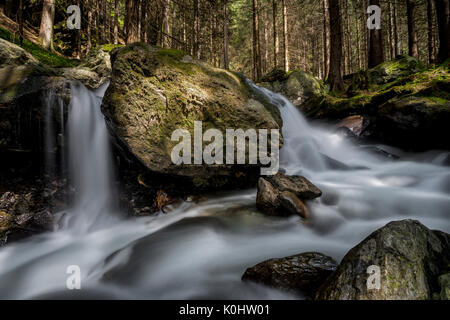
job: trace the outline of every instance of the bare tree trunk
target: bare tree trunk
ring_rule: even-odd
[[[119,15],[119,3],[118,5],[119,0],[115,0],[114,5],[114,44],[118,44],[119,42],[119,25],[118,21]]]
[[[39,36],[43,47],[53,51],[53,29],[55,10],[55,0],[44,0],[43,5],[41,21]]]
[[[260,52],[259,29],[259,13],[258,2],[257,0],[253,0],[252,2],[253,20],[253,69],[254,67],[253,79],[257,81],[261,78],[261,56]]]
[[[87,40],[86,49],[86,54],[89,53],[90,50],[92,45],[92,32],[91,34],[92,26],[92,6],[91,8],[92,3],[90,2],[93,0],[87,0],[86,2],[86,6],[88,21],[86,31]]]
[[[23,43],[23,28],[24,24],[23,19],[23,0],[20,0],[19,2],[18,15],[19,33],[19,43],[21,47]]]
[[[224,13],[224,67],[227,71],[229,69],[229,65],[228,48],[229,45],[228,40],[228,24],[227,5],[227,1],[224,1],[223,9]]]
[[[147,27],[146,29],[147,21],[147,4],[148,6],[147,0],[141,0],[141,5],[140,9],[141,13],[140,17],[140,40],[144,42],[147,42]]]
[[[381,29],[373,29],[369,31],[369,49],[368,68],[372,68],[376,66],[384,61],[383,48],[382,34]],[[369,0],[369,5],[375,5],[380,6],[379,0]]]
[[[139,17],[139,7],[137,4],[137,0],[127,0],[126,3],[126,43],[129,44],[140,41],[139,40],[138,23]]]
[[[443,62],[449,58],[450,46],[450,29],[449,4],[449,0],[435,0],[435,6],[437,14],[438,29],[439,37],[439,43],[438,62]]]
[[[432,64],[434,59],[433,44],[433,1],[431,0],[427,0],[427,33],[428,39],[427,37],[428,43],[428,62],[430,65]]]
[[[394,2],[393,7],[393,15],[394,25],[393,23],[394,29],[394,34],[395,52],[395,56],[400,55],[401,53],[401,43],[400,45],[399,40],[398,21],[396,4]]]
[[[344,88],[342,77],[341,63],[342,57],[342,30],[340,10],[339,0],[330,0],[329,3],[330,29],[330,36],[331,40],[330,47],[330,68],[328,78],[330,82],[330,91],[339,90],[343,90]]]
[[[361,44],[360,33],[361,35],[360,28],[360,24],[357,7],[358,7],[359,3],[360,2],[357,2],[354,7],[355,21],[356,26],[356,30],[357,34],[356,33],[357,47],[357,57],[358,67],[360,70],[363,69],[362,65],[361,48]]]
[[[277,0],[272,0],[272,4],[273,26],[273,33],[274,59],[274,68],[277,68],[278,64],[279,44],[278,34],[277,29]]]
[[[415,0],[406,0],[407,9],[408,29],[408,41],[409,55],[413,57],[418,58],[418,50],[417,37],[415,19]]]
[[[288,40],[287,13],[286,0],[282,0],[282,7],[283,27],[283,35],[284,41],[283,41],[284,61],[284,71],[287,72],[289,71],[289,47]]]
[[[330,45],[329,40],[330,38],[329,33],[329,5],[328,0],[323,0],[323,54],[323,66],[324,78],[326,78],[328,74],[329,70],[329,62],[330,64],[329,55],[329,51]]]

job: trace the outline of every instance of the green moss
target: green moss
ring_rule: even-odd
[[[102,45],[101,48],[104,51],[108,53],[110,53],[113,49],[123,47],[123,45],[119,44],[104,44],[106,45]]]
[[[34,56],[38,61],[51,67],[71,67],[75,66],[79,64],[78,60],[71,59],[46,50],[35,44],[25,39],[23,41],[22,48]],[[5,29],[0,28],[0,38],[2,38],[19,46],[19,39],[11,33]]]

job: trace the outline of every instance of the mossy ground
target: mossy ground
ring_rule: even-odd
[[[450,98],[450,83],[449,62],[447,62],[407,76],[400,77],[393,81],[383,84],[370,83],[367,89],[354,91],[351,96],[346,93],[331,92],[316,100],[306,106],[305,110],[308,115],[316,117],[324,117],[335,118],[344,117],[348,115],[373,113],[382,104],[395,97],[411,97],[422,98],[430,101],[434,104],[438,104],[447,109]]]
[[[24,39],[21,47],[25,50],[31,54],[40,62],[51,67],[73,67],[79,64],[79,61],[75,59],[71,59],[46,50],[35,44],[26,39]],[[15,36],[10,32],[4,28],[0,28],[0,38],[4,39],[17,45],[19,45],[19,38]]]

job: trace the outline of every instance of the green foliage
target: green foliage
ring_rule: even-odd
[[[79,60],[75,60],[64,57],[46,50],[28,40],[24,39],[21,47],[31,54],[40,62],[51,67],[72,67],[78,65]],[[6,40],[15,44],[19,45],[19,38],[14,36],[14,35],[5,29],[0,28],[0,37]]]

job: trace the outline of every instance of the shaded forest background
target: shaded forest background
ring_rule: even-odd
[[[21,42],[24,35],[37,43],[48,50],[77,59],[84,57],[94,46],[105,44],[125,44],[140,41],[164,47],[184,50],[196,58],[206,61],[215,66],[241,72],[255,80],[276,67],[287,72],[296,69],[307,71],[320,78],[330,80],[332,89],[340,89],[343,77],[405,53],[414,56],[426,64],[441,62],[449,56],[449,0],[398,0],[394,1],[364,0],[1,0],[0,7],[3,16],[17,22],[18,26],[13,35]],[[369,30],[367,26],[367,5],[380,5],[382,12],[381,30]],[[81,30],[71,30],[67,28],[67,7],[74,4],[81,8]],[[8,19],[2,18],[2,29]]]

